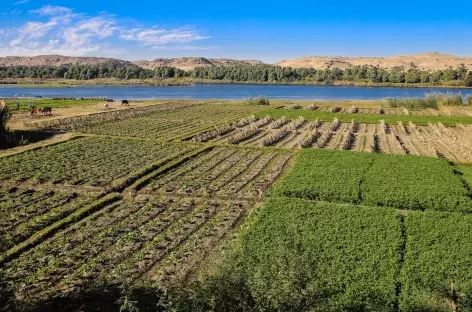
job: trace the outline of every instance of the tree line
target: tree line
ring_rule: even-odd
[[[86,80],[100,78],[115,78],[123,80],[134,79],[163,79],[187,77],[198,80],[227,81],[240,82],[267,83],[295,83],[318,84],[334,84],[338,82],[369,83],[377,84],[386,83],[397,84],[395,83],[440,85],[445,84],[461,86],[472,86],[472,73],[462,65],[456,68],[450,68],[442,70],[428,71],[412,68],[407,70],[402,67],[387,69],[370,66],[357,66],[345,69],[334,68],[330,69],[295,68],[270,65],[247,65],[199,67],[189,71],[185,71],[172,67],[160,67],[153,69],[145,69],[136,65],[110,64],[86,65],[70,64],[58,67],[42,66],[35,66],[31,67],[25,66],[0,67],[0,78],[28,78],[51,79],[65,79]]]

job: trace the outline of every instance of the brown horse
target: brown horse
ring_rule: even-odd
[[[33,106],[31,109],[31,116],[37,115],[39,111],[38,107],[37,106]]]

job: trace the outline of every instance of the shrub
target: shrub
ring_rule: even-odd
[[[472,105],[472,95],[468,94],[470,95],[467,95],[466,100],[466,105]]]
[[[434,92],[430,93],[426,93],[425,96],[425,100],[428,101],[434,102],[435,100],[438,105],[449,106],[455,106],[462,105],[463,103],[463,98],[461,93],[460,92],[456,94],[457,93],[448,92],[444,93],[440,92]]]
[[[11,116],[11,113],[7,105],[4,101],[0,100],[0,148],[4,148],[9,146],[9,142],[11,139],[10,135],[7,128],[7,123]]]
[[[404,107],[408,109],[421,109],[430,108],[437,109],[438,107],[438,103],[436,98],[434,97],[423,98],[407,98],[403,99],[395,98],[388,98],[387,101],[389,107],[395,108]]]
[[[253,105],[269,105],[270,103],[269,99],[265,97],[259,97],[257,98],[249,98],[247,101],[248,104]]]
[[[11,113],[7,105],[4,101],[0,100],[0,134],[6,134],[7,130],[7,129],[6,125],[11,116]]]

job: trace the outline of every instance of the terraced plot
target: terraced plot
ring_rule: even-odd
[[[64,192],[51,190],[37,191],[31,189],[9,188],[0,188],[0,255],[8,249],[28,238],[36,232],[76,211],[79,208],[91,203],[99,195],[94,193],[85,194],[81,194],[74,192]]]
[[[20,300],[26,299],[30,303],[87,287],[97,286],[103,283],[135,284],[148,283],[159,285],[163,282],[169,283],[183,280],[202,260],[215,244],[235,226],[246,213],[247,205],[237,201],[218,201],[207,199],[184,198],[180,199],[155,199],[140,197],[133,200],[116,203],[108,206],[59,233],[5,265],[4,271],[10,284]]]
[[[183,136],[212,126],[217,124],[221,124],[248,115],[257,109],[257,107],[246,105],[238,105],[209,104],[205,105],[200,105],[151,114],[140,117],[127,119],[114,122],[108,122],[90,126],[85,126],[79,129],[84,132],[106,135],[148,138],[159,140],[168,140]]]
[[[142,194],[182,196],[203,196],[207,197],[248,199],[261,197],[266,189],[272,184],[282,171],[292,156],[292,152],[278,151],[265,151],[249,148],[233,148],[215,147],[178,167],[161,175],[155,177],[138,193]]]
[[[0,159],[0,179],[14,183],[28,182],[58,184],[65,184],[81,186],[101,187],[122,184],[133,172],[138,172],[145,167],[154,163],[162,163],[179,157],[198,148],[197,146],[173,144],[160,145],[155,142],[92,137],[83,137],[60,144],[46,147],[5,158]]]

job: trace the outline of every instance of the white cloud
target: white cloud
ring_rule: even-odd
[[[125,50],[119,47],[123,43],[132,41],[144,48],[154,49],[185,50],[201,50],[213,47],[197,47],[189,44],[193,42],[210,38],[200,34],[196,29],[189,27],[170,29],[154,27],[149,28],[122,26],[133,23],[123,23],[117,17],[104,13],[94,16],[76,13],[68,7],[47,5],[37,10],[28,12],[33,15],[31,20],[15,29],[0,29],[0,56],[9,55],[30,56],[42,54],[59,54],[75,56],[94,54],[113,56],[123,54]]]
[[[20,0],[15,3],[14,4],[14,5],[18,5],[26,3],[27,3],[31,0]]]
[[[31,12],[39,15],[48,16],[64,15],[68,15],[72,14],[72,10],[70,8],[59,6],[55,6],[47,5],[37,10],[32,10]]]
[[[163,45],[158,45],[160,46],[156,46],[152,47],[152,49],[157,50],[177,50],[181,51],[185,50],[190,51],[202,51],[207,50],[220,49],[220,47],[216,46],[203,46],[183,45],[177,45],[173,46]]]
[[[141,43],[145,46],[157,47],[161,45],[172,43],[180,43],[178,44],[193,42],[191,41],[203,40],[211,37],[199,35],[197,31],[192,28],[166,29],[153,27],[153,28],[144,29],[142,28],[136,28],[128,30],[125,29],[120,32],[120,38],[126,40],[137,41]]]

